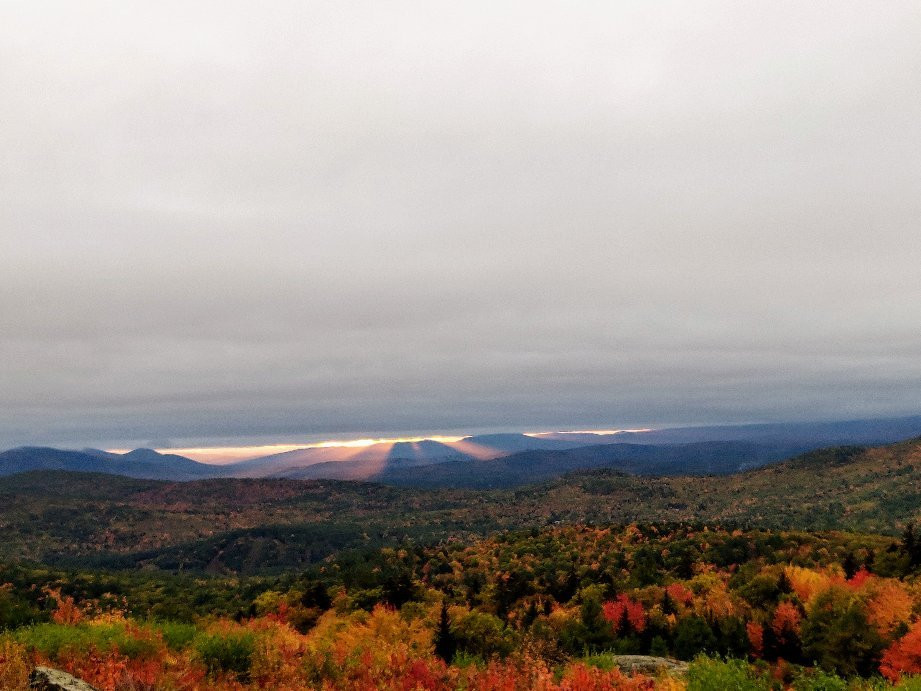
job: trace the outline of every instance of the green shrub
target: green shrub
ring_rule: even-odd
[[[130,635],[125,629],[116,629],[108,633],[108,642],[117,649],[120,654],[132,659],[149,659],[158,657],[162,649],[162,645],[152,632],[148,631],[146,636],[138,636]]]
[[[248,676],[255,645],[255,636],[250,632],[227,631],[218,633],[199,633],[194,640],[194,645],[197,655],[211,675],[221,672],[235,673],[239,679],[245,680]]]
[[[166,621],[157,623],[156,627],[159,631],[165,643],[170,650],[177,651],[186,648],[197,634],[197,630],[194,625],[181,622],[171,621]]]
[[[828,673],[820,669],[814,669],[804,674],[793,682],[792,688],[796,691],[847,691],[849,686],[847,681],[836,675]]]
[[[465,651],[461,651],[457,653],[452,661],[452,665],[459,668],[466,668],[471,666],[476,667],[485,667],[486,661],[480,656],[469,653]]]
[[[597,668],[606,671],[611,671],[617,667],[613,654],[609,653],[599,653],[584,657],[582,661],[588,666]]]
[[[15,633],[15,639],[29,649],[34,650],[53,660],[58,658],[63,650],[83,651],[89,648],[87,637],[84,631],[85,627],[74,627],[50,623],[43,623],[19,629]]]
[[[18,597],[13,593],[12,588],[0,585],[0,631],[7,629],[13,629],[39,621],[48,617],[31,603]]]
[[[51,659],[58,659],[63,652],[71,651],[83,656],[93,650],[104,653],[114,650],[132,659],[156,657],[160,651],[160,644],[150,632],[141,631],[142,635],[136,635],[121,623],[65,625],[53,623],[43,623],[16,630],[15,637],[17,641]]]
[[[662,657],[670,657],[670,651],[667,643],[662,636],[657,635],[652,638],[650,645],[649,654],[653,656]]]
[[[771,687],[768,681],[757,676],[751,666],[745,661],[732,659],[724,660],[702,656],[695,659],[690,665],[688,673],[688,682],[687,691],[768,691]]]

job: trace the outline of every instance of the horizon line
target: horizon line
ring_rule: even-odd
[[[272,455],[305,449],[332,448],[365,448],[379,444],[416,443],[430,441],[447,444],[457,443],[480,434],[452,435],[433,434],[435,435],[423,435],[350,439],[332,439],[303,443],[270,444],[230,446],[156,447],[152,450],[162,454],[173,454],[183,456],[199,462],[220,465],[236,463]],[[532,432],[506,432],[506,434],[517,434],[537,438],[550,435],[565,434],[587,434],[603,436],[625,433],[641,433],[654,431],[654,427],[621,429],[563,430]],[[122,454],[135,450],[130,448],[106,448],[106,452]]]

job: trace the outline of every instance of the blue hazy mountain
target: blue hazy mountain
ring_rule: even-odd
[[[79,451],[57,449],[45,447],[20,447],[0,453],[0,475],[36,470],[62,470],[106,473],[146,479],[160,479],[185,480],[198,479],[214,475],[214,467],[175,454],[161,454],[151,449],[139,449],[123,454],[114,453],[93,449],[87,449]]]
[[[636,475],[697,475],[734,473],[785,458],[782,450],[743,441],[717,441],[664,445],[608,444],[560,450],[529,450],[489,460],[469,459],[423,464],[397,459],[375,465],[345,461],[320,464],[286,471],[279,476],[301,479],[365,480],[402,486],[429,487],[495,488],[522,485],[554,478],[578,470],[609,468]]]
[[[433,440],[374,444],[361,447],[310,447],[226,465],[205,464],[174,454],[162,454],[148,448],[120,454],[88,448],[80,451],[25,446],[0,453],[0,476],[31,470],[67,470],[116,474],[139,478],[185,480],[209,477],[282,477],[371,480],[396,484],[494,486],[536,481],[581,468],[614,467],[639,474],[722,473],[789,458],[805,452],[829,446],[852,445],[874,446],[921,436],[921,415],[913,417],[809,423],[785,423],[675,428],[605,435],[562,433],[533,436],[516,433],[476,435],[452,442]],[[686,445],[680,452],[673,447]],[[733,442],[722,446],[714,442]]]
[[[857,444],[874,446],[886,444],[921,435],[921,416],[895,418],[865,419],[842,421],[777,423],[681,427],[657,429],[637,432],[626,431],[608,435],[566,433],[562,432],[549,434],[546,438],[577,442],[581,445],[592,445],[618,443],[651,444],[686,443],[718,440],[731,441],[750,441],[756,443],[776,445],[786,444],[791,448],[832,446]]]

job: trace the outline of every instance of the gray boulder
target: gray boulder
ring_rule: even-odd
[[[29,691],[99,691],[95,687],[65,672],[47,667],[39,666],[32,671],[29,678]]]
[[[675,659],[641,655],[616,655],[612,657],[616,665],[624,672],[633,674],[634,673],[652,676],[663,673],[678,674],[685,674],[688,670],[688,664]]]

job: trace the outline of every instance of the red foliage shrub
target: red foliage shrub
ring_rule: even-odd
[[[847,582],[848,585],[854,589],[858,589],[861,587],[871,578],[871,574],[862,566]]]
[[[606,671],[580,664],[575,664],[558,686],[559,691],[652,691],[656,688],[655,679],[641,675],[633,676],[626,676],[617,669]]]
[[[84,617],[83,611],[76,605],[73,597],[62,595],[60,589],[49,589],[45,591],[49,598],[53,599],[56,603],[56,607],[52,614],[52,618],[55,623],[67,625],[74,625],[79,623]]]
[[[127,681],[128,662],[126,658],[113,651],[106,654],[101,654],[95,651],[87,655],[78,657],[69,657],[61,660],[61,667],[69,673],[89,683],[102,691],[114,691],[125,686]]]

